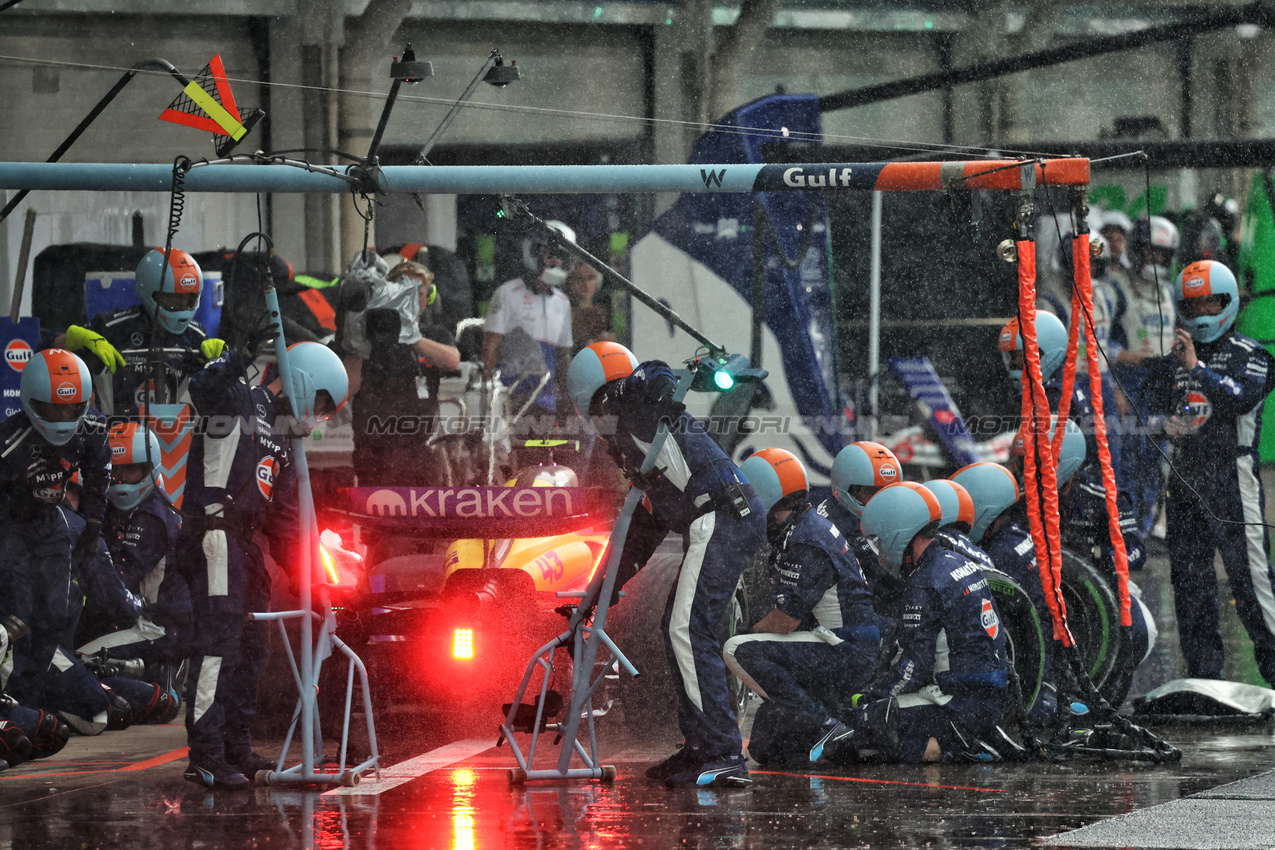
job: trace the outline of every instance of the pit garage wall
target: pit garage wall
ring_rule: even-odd
[[[433,62],[437,77],[405,89],[385,138],[388,143],[422,142],[495,44],[524,69],[524,81],[499,91],[483,85],[474,98],[478,102],[685,121],[691,117],[687,93],[701,82],[688,71],[686,46],[677,40],[673,26],[410,20],[402,26],[388,55],[408,41]],[[988,83],[958,87],[952,101],[951,126],[957,143],[985,144],[998,136],[1011,149],[1017,140],[1094,138],[1118,116],[1158,114],[1174,138],[1181,134],[1181,85],[1176,47],[1164,45],[1016,75],[1021,94],[1016,100]],[[301,84],[301,29],[290,15],[253,19],[238,15],[72,13],[69,0],[59,0],[64,13],[5,13],[0,52],[122,68],[141,58],[162,56],[193,76],[214,53],[221,53],[230,77],[256,81],[262,74],[249,21],[267,22],[264,51],[275,83]],[[786,27],[772,29],[742,74],[737,88],[741,103],[776,90],[825,93],[930,72],[940,68],[935,32],[862,32]],[[1275,90],[1259,84],[1275,71],[1270,33],[1245,38],[1228,31],[1197,38],[1193,50],[1192,136],[1199,138],[1275,135]],[[119,76],[119,70],[37,68],[0,60],[5,121],[0,124],[0,156],[8,160],[42,160]],[[180,152],[197,157],[212,154],[207,134],[155,120],[178,89],[170,78],[150,77],[135,80],[65,158],[72,161],[168,161]],[[502,140],[525,143],[644,138],[657,161],[682,161],[699,130],[679,123],[651,125],[602,118],[475,109],[464,112],[446,136],[449,144]],[[34,250],[61,241],[131,241],[131,213],[142,210],[147,243],[163,242],[168,199],[158,195],[39,193],[28,199],[39,211]],[[825,115],[827,140],[942,141],[944,95],[935,92]],[[256,225],[256,204],[250,196],[190,195],[179,244],[196,251],[234,243]],[[314,118],[298,88],[275,88],[270,92],[271,140],[276,149],[303,146]],[[306,206],[298,195],[274,197],[274,232],[281,253],[304,267],[307,250]],[[23,209],[0,225],[0,302],[5,303],[18,252]],[[1171,209],[1229,179],[1225,175],[1161,175]],[[1126,197],[1136,198],[1138,174],[1098,171],[1094,183],[1127,184]],[[263,103],[260,87],[239,80],[233,85],[241,105]],[[262,0],[260,13],[283,13],[294,5],[286,0]],[[1228,188],[1238,194],[1248,185],[1248,175],[1238,175]],[[954,33],[958,64],[975,59],[961,53],[962,34]],[[244,149],[262,146],[262,128],[256,129]],[[372,88],[388,92],[387,75]],[[416,97],[442,98],[446,103],[424,103]],[[882,148],[882,158],[907,152]]]

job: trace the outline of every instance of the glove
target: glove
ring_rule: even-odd
[[[116,348],[100,334],[86,328],[76,325],[72,325],[67,328],[64,337],[66,347],[71,350],[86,349],[100,359],[110,373],[114,374],[118,368],[125,365],[125,360]]]
[[[226,342],[218,338],[208,338],[200,344],[200,352],[205,361],[211,361],[219,359],[223,356],[226,348]]]
[[[867,701],[867,696],[862,693],[857,693],[852,695],[851,700],[851,707],[856,709],[861,707]]]
[[[101,530],[102,520],[87,520],[85,529],[79,536],[74,546],[72,554],[72,564],[77,565],[87,564],[97,555],[101,536]]]

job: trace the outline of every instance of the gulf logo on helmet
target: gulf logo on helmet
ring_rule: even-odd
[[[33,354],[32,347],[23,339],[14,339],[5,347],[5,359],[8,366],[17,372],[21,373]]]
[[[899,470],[887,459],[874,459],[875,471],[878,485],[887,485],[899,481]]]
[[[604,342],[590,346],[602,367],[605,380],[608,382],[629,376],[632,372],[632,364],[629,351],[618,343]]]
[[[984,598],[982,602],[980,619],[982,626],[991,638],[994,639],[998,636],[999,630],[999,619],[993,604],[992,600]]]
[[[1192,298],[1208,296],[1212,294],[1209,278],[1209,267],[1203,263],[1193,263],[1182,271],[1182,286],[1184,298]]]
[[[263,497],[267,500],[272,500],[273,485],[278,469],[278,461],[271,455],[259,461],[256,472],[257,486]]]
[[[175,289],[176,293],[195,293],[199,291],[199,285],[198,278],[192,273],[186,272],[178,279]]]
[[[75,402],[79,393],[79,388],[74,384],[67,382],[62,382],[56,388],[55,393],[59,402]]]
[[[111,448],[112,462],[116,462],[123,458],[127,451],[127,447],[123,443],[112,440]]]

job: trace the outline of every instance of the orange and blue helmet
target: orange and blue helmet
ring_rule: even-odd
[[[134,483],[113,480],[108,489],[108,498],[120,510],[132,510],[145,499],[157,484],[162,484],[162,479],[156,467],[160,460],[160,446],[156,435],[138,422],[122,422],[112,426],[108,433],[108,441],[111,451],[112,468],[141,464],[149,465],[148,473],[141,481]]]
[[[631,375],[638,365],[637,359],[629,349],[617,342],[605,341],[590,344],[572,359],[568,372],[568,391],[581,417],[588,417],[592,401],[596,393],[611,381],[623,379]]]
[[[87,412],[92,386],[90,375],[86,365],[75,353],[62,349],[48,349],[34,353],[21,372],[20,395],[22,407],[33,427],[46,441],[54,445],[64,445],[72,439]]]
[[[767,513],[777,506],[783,509],[794,509],[806,500],[809,488],[806,470],[800,460],[790,452],[776,448],[764,448],[750,455],[740,466],[740,470],[753,486]]]

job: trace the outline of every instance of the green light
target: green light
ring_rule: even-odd
[[[597,19],[601,17],[603,12],[603,8],[599,6],[595,7],[594,18]]]
[[[496,216],[499,220],[505,217],[505,212],[503,208],[496,211]]]
[[[729,390],[733,387],[735,382],[733,376],[726,372],[722,371],[717,371],[714,375],[714,382],[719,389],[723,391]]]

